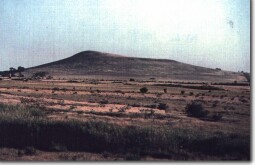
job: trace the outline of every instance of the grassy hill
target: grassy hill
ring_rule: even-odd
[[[112,54],[93,51],[83,51],[72,56],[68,58],[46,64],[26,69],[25,75],[29,76],[36,72],[41,71],[47,72],[52,76],[58,78],[88,78],[111,79],[127,79],[131,78],[142,79],[146,79],[155,78],[159,80],[202,81],[226,82],[241,81],[245,81],[244,76],[240,73],[219,70],[196,66],[179,62],[173,60],[161,59],[138,58],[116,55]]]

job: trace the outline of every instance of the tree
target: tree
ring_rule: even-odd
[[[25,70],[25,68],[21,66],[19,66],[17,71],[19,72],[19,77],[24,77],[24,75],[22,75],[22,72],[26,71]]]
[[[9,77],[10,73],[9,71],[2,71],[1,73],[0,71],[0,75],[3,77]]]
[[[10,72],[15,72],[17,70],[15,68],[11,67],[9,68]]]
[[[15,74],[17,70],[15,68],[11,67],[9,68],[10,76],[10,77],[14,77],[15,75],[13,74]]]
[[[18,67],[18,72],[24,72],[25,70],[25,68],[21,66]]]

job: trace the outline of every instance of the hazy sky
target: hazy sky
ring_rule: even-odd
[[[213,68],[219,67],[225,70],[240,71],[250,71],[250,0],[0,0],[0,70],[8,69],[10,66],[17,67],[20,65],[28,67],[53,61],[68,57],[76,53],[86,50],[93,50],[119,54],[128,56],[171,59],[187,63]]]

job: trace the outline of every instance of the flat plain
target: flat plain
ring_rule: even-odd
[[[218,83],[174,81],[163,81],[155,79],[135,80],[137,79],[121,80],[78,79],[74,80],[55,79],[48,80],[44,79],[23,81],[3,78],[0,82],[1,124],[1,140],[0,159],[5,160],[250,160],[250,86],[236,83]],[[190,114],[188,109],[193,105],[202,110],[200,114]],[[142,88],[148,89],[143,92]]]

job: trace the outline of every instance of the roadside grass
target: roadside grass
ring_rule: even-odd
[[[196,130],[180,129],[169,127],[155,128],[148,126],[122,126],[105,122],[95,121],[88,121],[84,122],[73,120],[59,121],[49,120],[45,115],[41,109],[33,107],[28,107],[20,105],[13,106],[0,104],[0,147],[6,147],[25,148],[29,146],[38,149],[52,151],[85,151],[99,153],[107,152],[115,154],[127,154],[132,153],[133,155],[127,155],[127,159],[140,159],[141,156],[149,155],[157,157],[169,158],[174,159],[173,155],[184,154],[188,156],[193,153],[196,155],[216,156],[220,160],[229,159],[250,160],[250,137],[239,134],[213,133],[206,133]]]

